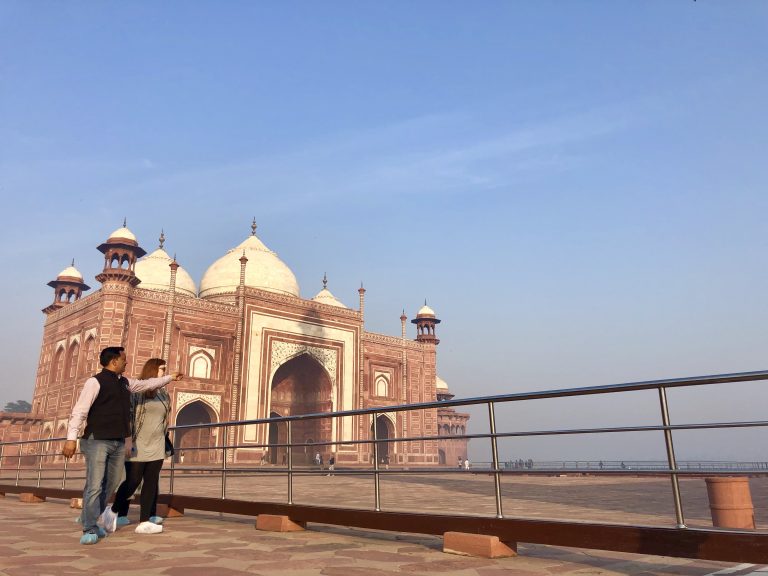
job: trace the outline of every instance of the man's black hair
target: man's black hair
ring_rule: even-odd
[[[114,359],[119,358],[121,354],[125,350],[124,347],[108,347],[103,349],[100,354],[100,363],[102,367],[108,366],[110,362]]]

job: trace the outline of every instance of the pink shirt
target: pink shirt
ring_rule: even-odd
[[[72,410],[71,416],[69,421],[67,435],[67,440],[76,440],[87,419],[88,413],[100,390],[100,385],[98,381],[95,377],[90,377],[86,381],[75,405]],[[128,378],[128,388],[130,392],[142,392],[159,388],[164,386],[173,380],[173,376],[164,376],[144,380],[132,379]]]

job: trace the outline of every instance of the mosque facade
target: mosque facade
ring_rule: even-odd
[[[418,331],[415,341],[406,337],[407,316],[401,315],[401,335],[393,336],[368,332],[364,326],[365,289],[360,287],[358,309],[348,308],[331,293],[324,278],[322,290],[311,299],[302,299],[294,272],[257,237],[255,222],[248,237],[208,267],[198,286],[182,266],[165,252],[162,234],[159,247],[148,255],[127,227],[118,228],[97,248],[104,256],[104,269],[95,278],[102,286],[91,294],[74,262],[48,284],[54,289],[54,301],[43,310],[46,316],[30,415],[0,414],[0,440],[63,437],[69,414],[87,377],[99,371],[98,355],[105,346],[125,346],[129,362],[125,374],[138,375],[149,357],[165,357],[172,371],[184,372],[185,379],[170,384],[171,424],[181,426],[381,407],[374,422],[373,414],[292,421],[292,443],[335,442],[321,447],[293,447],[293,462],[308,463],[317,450],[327,459],[333,453],[338,464],[370,464],[374,445],[366,440],[406,438],[432,436],[435,440],[380,442],[377,450],[383,462],[406,465],[452,465],[466,453],[466,441],[439,437],[465,433],[469,416],[448,408],[403,412],[386,411],[388,406],[448,399],[452,394],[436,372],[439,320],[426,302],[412,321]],[[176,434],[177,459],[183,453],[186,464],[221,460],[221,445],[238,446],[227,454],[234,462],[285,463],[286,457],[287,423],[267,422],[258,425],[181,429]]]

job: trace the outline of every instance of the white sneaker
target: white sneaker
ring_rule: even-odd
[[[164,530],[162,525],[158,525],[148,521],[144,521],[146,522],[142,522],[136,527],[135,532],[139,534],[153,534],[160,533]]]
[[[111,506],[107,506],[107,508],[103,512],[101,516],[102,521],[104,529],[107,533],[112,533],[116,531],[117,525],[117,520],[118,514],[112,511]]]

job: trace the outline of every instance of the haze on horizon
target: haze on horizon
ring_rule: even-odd
[[[411,319],[426,298],[441,319],[438,371],[458,397],[764,369],[768,326],[765,215],[768,208],[768,117],[762,112],[768,97],[768,5],[760,1],[605,2],[481,2],[470,9],[460,2],[385,3],[68,3],[3,1],[0,5],[0,258],[7,295],[2,300],[2,403],[32,397],[44,316],[40,311],[53,300],[46,283],[73,260],[94,290],[103,260],[95,247],[126,220],[144,248],[153,249],[162,228],[167,248],[198,282],[209,265],[245,238],[255,215],[259,237],[296,273],[303,298],[318,293],[324,272],[337,299],[354,308],[361,280],[366,288],[366,329],[398,336],[402,309]],[[657,398],[651,392],[642,397],[528,404],[503,413],[507,429],[659,423]],[[762,420],[768,399],[765,382],[669,393],[673,422]],[[664,458],[661,438],[631,436],[508,443],[503,449],[508,457],[575,459]],[[679,459],[767,459],[765,430],[675,435]],[[473,432],[484,428],[482,411],[472,415]]]

